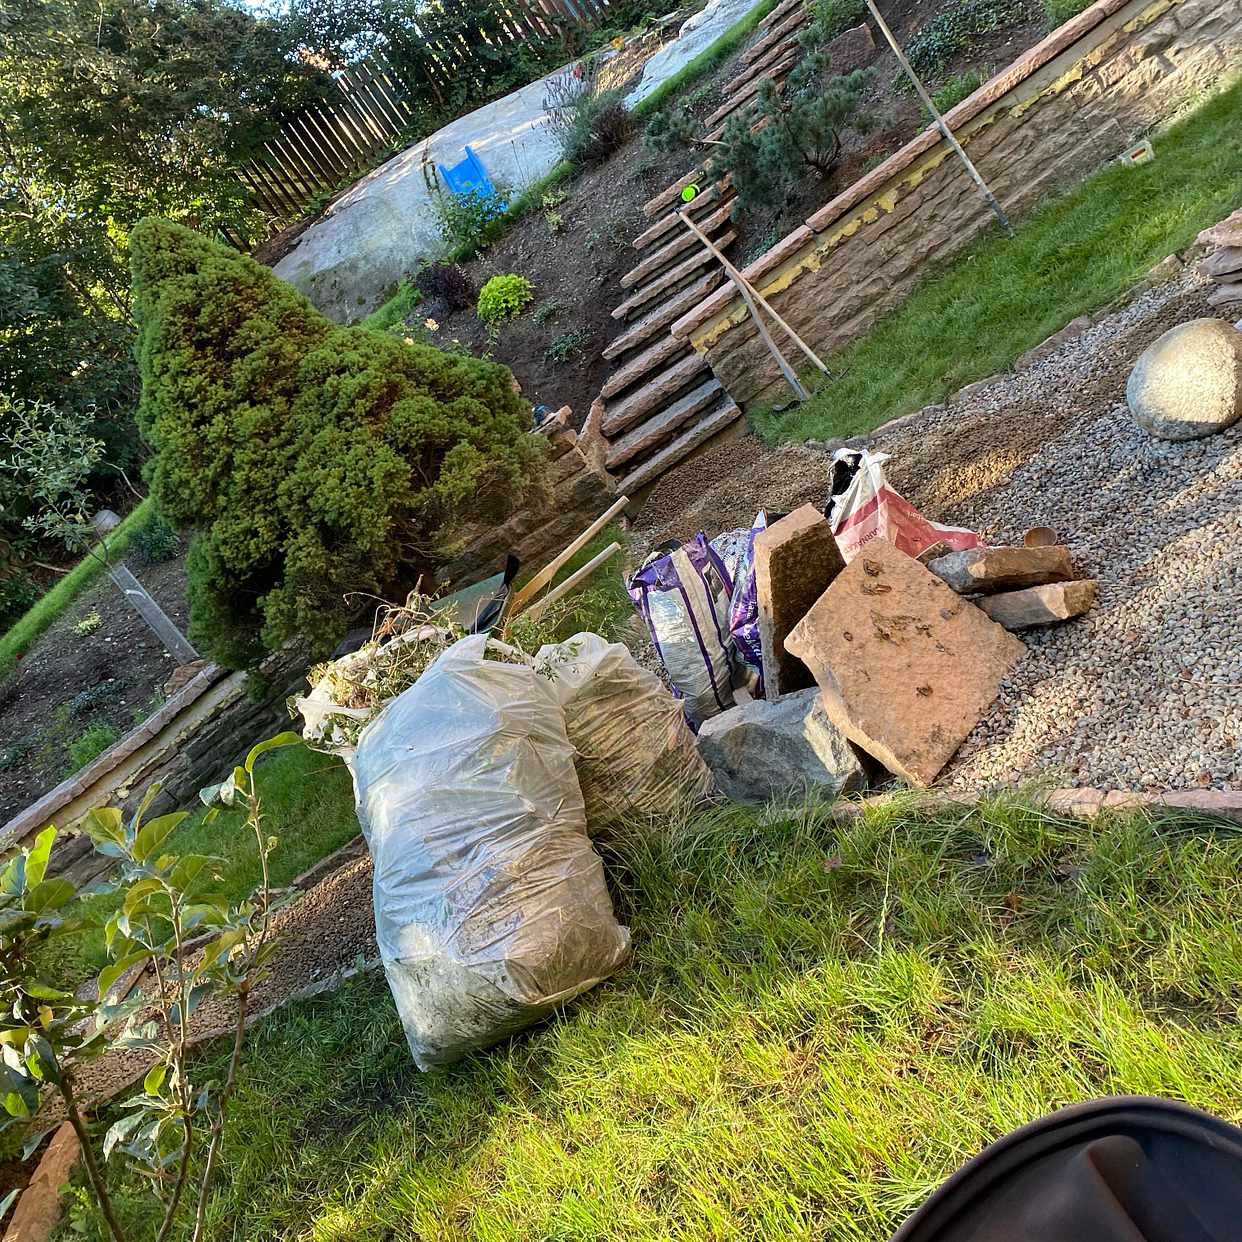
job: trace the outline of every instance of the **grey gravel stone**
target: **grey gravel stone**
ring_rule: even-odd
[[[966,414],[1000,414],[1014,405],[1075,414],[1039,450],[996,485],[959,495],[949,507],[928,516],[975,528],[992,544],[1015,543],[1030,525],[1050,525],[1069,544],[1079,574],[1098,579],[1099,599],[1090,613],[1068,625],[1024,633],[1028,653],[940,779],[943,784],[972,789],[1036,780],[1121,789],[1242,788],[1242,421],[1218,435],[1178,443],[1156,440],[1135,424],[1121,395],[1101,416],[1081,417],[1081,393],[1118,361],[1116,339],[1148,322],[1157,324],[1179,300],[1202,306],[1206,280],[1189,269],[1181,277],[1145,291],[1024,373],[991,380],[949,411],[933,408],[876,446],[898,460],[934,428],[951,427]]]

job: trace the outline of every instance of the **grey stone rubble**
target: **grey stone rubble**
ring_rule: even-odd
[[[1001,483],[963,489],[952,520],[976,528],[990,543],[1020,542],[1023,529],[1040,523],[1054,528],[1070,546],[1080,575],[1099,579],[1099,601],[1087,616],[1064,625],[1023,635],[1030,650],[941,779],[966,789],[1050,776],[1068,783],[1137,789],[1242,788],[1242,422],[1216,436],[1178,443],[1155,440],[1135,424],[1122,400],[1102,416],[1068,423]],[[1021,374],[1000,377],[947,409],[936,407],[882,439],[880,447],[898,457],[907,443],[910,453],[932,427],[1027,402],[1054,414],[1080,410],[1077,393],[1105,372],[1110,343],[1123,331],[1157,321],[1172,303],[1205,289],[1203,277],[1190,274],[1146,292]]]
[[[848,741],[826,716],[818,686],[787,695],[775,703],[756,699],[703,722],[698,741],[700,753],[712,770],[719,790],[733,800],[762,803],[772,798],[792,800],[818,790],[829,801],[840,794],[858,792],[866,787],[865,769]]]

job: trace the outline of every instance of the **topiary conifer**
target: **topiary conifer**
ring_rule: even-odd
[[[529,416],[506,367],[373,331],[331,323],[298,292],[253,260],[166,219],[146,219],[129,236],[142,391],[137,422],[154,452],[146,470],[153,496],[168,519],[194,532],[188,558],[192,639],[219,661],[242,668],[261,652],[298,637],[320,653],[337,642],[370,595],[398,600],[433,568],[455,521],[503,518],[542,477],[540,443],[526,431]]]

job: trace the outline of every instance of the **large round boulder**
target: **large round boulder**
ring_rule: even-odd
[[[1223,431],[1242,417],[1242,333],[1227,322],[1213,318],[1202,318],[1177,326],[1161,336],[1140,356],[1130,375],[1126,390],[1127,402],[1135,420],[1152,435],[1171,441],[1189,440]]]

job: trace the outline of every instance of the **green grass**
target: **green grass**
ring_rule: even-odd
[[[266,832],[277,836],[280,844],[272,859],[272,883],[282,886],[360,832],[353,806],[352,783],[342,762],[298,746],[275,752],[259,762],[258,779]],[[253,835],[239,811],[224,811],[212,822],[204,825],[205,810],[200,808],[173,834],[167,852],[193,852],[220,858],[218,891],[232,901],[242,900],[258,886],[261,876]],[[103,968],[108,963],[101,930],[88,929],[54,943],[55,955],[47,961],[49,976],[70,987]],[[86,905],[92,915],[107,917],[116,906],[114,897],[91,898]]]
[[[385,303],[361,320],[359,327],[380,331],[387,331],[396,324],[404,323],[421,300],[421,293],[411,280],[403,280],[398,283],[396,291]]]
[[[85,767],[116,742],[120,736],[114,725],[100,720],[88,726],[77,736],[68,742],[66,747],[67,763],[66,777],[72,775]]]
[[[7,675],[15,665],[18,658],[30,648],[87,586],[91,585],[103,571],[101,563],[92,556],[87,556],[57,582],[21,617],[0,638],[0,677]],[[153,503],[148,499],[141,502],[106,539],[106,545],[114,561],[123,557],[133,537],[153,515]]]
[[[665,105],[669,100],[689,87],[701,77],[715,68],[736,51],[777,4],[777,0],[762,0],[758,4],[723,33],[713,42],[632,109],[632,115],[637,119],[648,117]]]
[[[1093,0],[1043,0],[1043,6],[1051,27],[1055,27],[1063,24],[1086,9]]]
[[[985,1143],[1057,1107],[1113,1092],[1174,1096],[1235,1121],[1240,1120],[1242,937],[1235,915],[1242,897],[1242,836],[1187,822],[1158,830],[1141,820],[1065,823],[1008,804],[923,818],[892,808],[840,829],[811,807],[785,813],[732,808],[697,818],[684,833],[609,861],[621,916],[634,930],[633,964],[546,1024],[450,1069],[422,1075],[413,1068],[382,976],[372,976],[268,1018],[250,1037],[211,1217],[211,1238],[450,1242],[844,1239],[881,1242],[923,1197]],[[122,1209],[149,1228],[134,1182]],[[216,1046],[205,1057],[219,1071],[226,1051]]]
[[[1169,253],[1185,248],[1199,231],[1242,204],[1242,87],[1239,83],[1154,139],[1158,158],[1135,168],[1110,166],[1065,195],[1047,201],[1019,224],[1013,241],[993,230],[942,274],[931,276],[905,303],[828,362],[840,378],[827,382],[804,406],[781,415],[758,410],[753,424],[769,441],[853,435],[945,397],[967,383],[1007,369],[1018,356],[1079,315],[1107,306]]]

